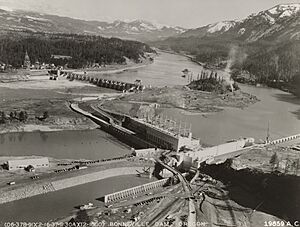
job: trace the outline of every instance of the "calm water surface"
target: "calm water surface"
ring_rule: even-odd
[[[4,134],[0,135],[0,155],[10,156],[33,155],[39,155],[63,159],[65,158],[80,159],[98,159],[121,156],[131,152],[129,148],[110,135],[98,129],[94,130],[72,131],[42,132],[25,132]]]
[[[242,90],[248,92],[257,96],[261,101],[244,109],[232,108],[228,108],[221,112],[205,115],[185,115],[182,111],[174,109],[167,109],[163,111],[163,113],[186,122],[188,126],[192,124],[192,131],[194,136],[201,139],[203,143],[214,145],[223,143],[229,140],[244,137],[252,137],[259,141],[266,139],[268,124],[269,121],[270,133],[270,139],[276,139],[295,134],[300,133],[300,99],[292,95],[276,89],[264,88],[259,88],[241,85]]]
[[[36,196],[29,198],[16,201],[1,205],[0,206],[0,226],[2,226],[3,222],[14,221],[39,222],[45,222],[74,213],[78,210],[74,207],[91,202],[96,206],[104,203],[97,200],[107,194],[146,183],[150,182],[150,179],[137,177],[132,175],[127,176],[123,176],[110,178],[74,187],[65,189],[58,191]]]

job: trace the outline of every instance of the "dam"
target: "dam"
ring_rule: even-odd
[[[135,83],[131,83],[115,80],[113,80],[101,78],[95,75],[93,76],[86,74],[86,72],[82,73],[71,72],[69,71],[52,70],[48,72],[51,76],[51,74],[55,74],[59,76],[63,76],[72,81],[72,80],[76,80],[88,82],[93,84],[97,86],[107,88],[125,92],[126,91],[134,92],[135,91],[142,91],[145,87],[142,85],[140,80],[136,80]]]
[[[163,179],[145,184],[127,189],[113,193],[105,195],[104,197],[104,201],[106,204],[122,200],[123,199],[134,196],[138,194],[144,193],[148,191],[153,190],[157,188],[162,187],[167,183],[169,179],[167,178],[165,179]]]
[[[200,140],[193,138],[191,132],[181,133],[175,133],[165,128],[160,127],[152,123],[147,122],[143,120],[120,114],[116,117],[105,110],[105,111],[99,108],[92,113],[81,109],[77,103],[72,103],[70,106],[73,110],[88,117],[101,126],[101,129],[111,134],[122,141],[126,143],[132,147],[139,149],[150,148],[158,148],[170,150],[175,151],[179,151],[183,147],[191,147],[200,145]],[[116,119],[117,117],[121,119],[121,123]]]

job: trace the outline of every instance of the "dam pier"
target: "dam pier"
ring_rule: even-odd
[[[52,74],[65,77],[70,80],[77,80],[85,82],[91,83],[97,86],[116,90],[125,92],[126,91],[132,91],[130,92],[137,91],[141,91],[145,88],[144,87],[139,80],[136,80],[135,83],[130,83],[121,81],[113,80],[102,78],[96,75],[90,75],[85,72],[74,72],[66,70],[67,71],[61,70],[63,71],[57,70],[52,70],[48,72],[50,75]]]

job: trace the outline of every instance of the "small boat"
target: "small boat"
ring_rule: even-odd
[[[185,69],[181,72],[185,74],[190,72],[189,71],[188,69],[187,69]]]
[[[187,69],[185,69],[181,72],[183,73],[182,77],[184,78],[191,72]]]

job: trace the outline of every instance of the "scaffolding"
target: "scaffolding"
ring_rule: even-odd
[[[192,126],[193,125],[189,124],[189,128],[187,122],[183,122],[180,120],[176,120],[175,118],[169,117],[166,115],[158,115],[152,116],[148,114],[146,116],[146,123],[155,128],[163,131],[173,135],[174,136],[189,137],[189,135],[191,134],[192,128]]]

